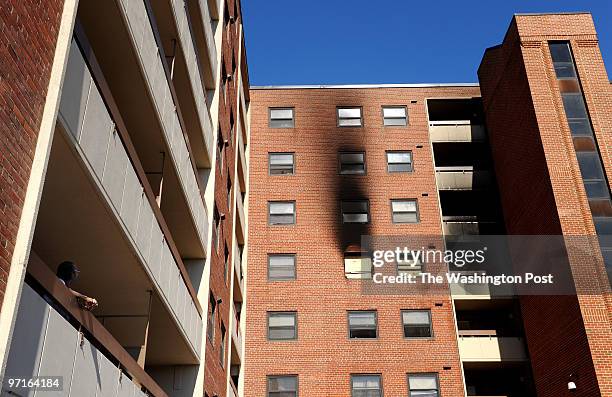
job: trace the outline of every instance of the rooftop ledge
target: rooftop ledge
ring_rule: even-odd
[[[444,87],[479,87],[479,83],[414,83],[412,84],[354,84],[322,85],[276,85],[252,86],[249,88],[253,90],[278,89],[332,89],[377,88],[409,88]]]

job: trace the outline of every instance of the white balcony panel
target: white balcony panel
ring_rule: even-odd
[[[75,396],[95,396],[97,391],[97,385],[98,381],[97,376],[97,358],[96,349],[92,346],[88,340],[84,339],[77,347],[74,365],[74,373],[72,379],[72,383],[70,386],[70,395]]]
[[[104,192],[103,197],[109,200],[108,204],[116,209],[114,212],[132,238],[127,240],[133,241],[143,263],[160,289],[161,295],[165,296],[170,311],[175,313],[174,318],[198,355],[199,351],[195,350],[196,342],[193,336],[187,337],[189,326],[181,322],[179,312],[178,283],[184,283],[179,271],[178,265],[166,242],[160,225],[155,217],[151,205],[143,191],[143,187],[134,169],[118,132],[114,130],[111,117],[93,81],[82,83],[90,86],[80,139],[77,144],[85,162],[89,164],[93,170],[92,178],[98,180],[98,185]],[[83,92],[76,84],[64,86],[62,97],[68,97],[74,94],[71,89]],[[64,116],[63,110],[71,114],[69,109],[61,109],[60,118],[71,135],[76,136]],[[82,56],[77,46],[73,46],[74,51],[70,52],[70,58]],[[196,183],[188,179],[184,186],[189,186],[198,193]],[[206,212],[200,199],[200,206],[194,211],[198,214]],[[177,144],[188,161],[186,148]],[[199,313],[197,321],[201,324]],[[166,273],[160,274],[163,268]],[[189,170],[184,169],[183,175]],[[191,202],[197,204],[197,199]]]
[[[432,142],[464,142],[481,141],[485,139],[485,132],[482,125],[473,124],[468,120],[458,120],[456,121],[436,121],[430,122],[429,128],[430,136]]]
[[[81,129],[86,108],[87,100],[91,82],[91,77],[88,69],[84,61],[81,57],[70,57],[67,64],[66,71],[66,76],[63,84],[73,95],[61,97],[60,109],[74,137],[78,140]],[[77,44],[72,42],[71,47],[71,51],[78,51]]]
[[[527,359],[525,344],[522,338],[514,337],[480,336],[459,336],[459,351],[462,362],[489,362],[512,361],[523,361]]]
[[[139,182],[137,175],[132,166],[126,166],[125,189],[123,193],[120,216],[124,221],[133,239],[136,239],[137,233],[140,209],[142,202],[141,198],[143,195],[143,189]]]
[[[92,82],[87,104],[82,130],[79,141],[80,145],[87,157],[89,163],[98,177],[102,179],[107,153],[108,143],[110,139],[111,132],[114,127],[112,120],[106,110],[102,98]],[[70,94],[62,95],[62,97],[73,96],[72,91]],[[69,87],[65,87],[63,92],[70,92],[65,90]]]
[[[116,397],[134,397],[137,390],[137,388],[131,380],[127,376],[123,376],[117,383],[117,392]],[[129,1],[135,1],[131,0]]]
[[[120,370],[105,356],[99,351],[97,351],[97,363],[99,367],[99,381],[96,397],[115,397],[117,392],[117,381],[120,375]]]
[[[189,156],[187,145],[174,106],[173,99],[170,93],[169,83],[163,71],[162,61],[149,19],[143,2],[138,0],[130,0],[126,11],[122,10],[132,33],[132,39],[135,45],[153,102],[159,117],[165,139],[170,149],[170,157],[179,176],[179,180],[190,209],[191,213],[202,247],[206,247],[207,237],[207,223],[202,224],[196,220],[196,213],[206,213],[203,200],[197,184],[195,172],[191,166],[191,160],[187,159],[188,168],[181,166],[182,156]],[[201,123],[208,122],[208,129],[202,129],[210,132],[204,136],[208,143],[207,150],[211,154],[212,131],[210,125],[210,121],[207,111],[198,110]],[[184,5],[178,7],[173,3],[175,11],[185,12]],[[192,89],[203,89],[201,83]],[[193,64],[189,70],[193,73]],[[190,39],[187,44],[193,45]],[[186,43],[181,43],[185,49]],[[199,197],[193,201],[192,197]],[[202,207],[198,211],[195,207]]]
[[[126,170],[129,160],[120,137],[117,131],[113,130],[109,141],[104,173],[102,181],[104,187],[117,211],[120,212],[125,182],[125,178]]]
[[[35,395],[46,396],[67,396],[70,382],[72,378],[74,361],[78,340],[78,333],[57,311],[50,309],[40,366],[37,376],[59,376],[63,377],[64,385],[64,391],[60,392],[45,391],[43,392],[36,392]],[[24,285],[24,289],[29,287]]]

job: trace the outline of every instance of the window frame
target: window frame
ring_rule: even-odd
[[[360,128],[364,127],[364,122],[363,107],[361,106],[337,106],[336,109],[336,117],[337,121],[336,126],[342,128]],[[345,109],[359,109],[360,116],[359,119],[360,122],[359,125],[342,125],[340,124],[340,120],[354,120],[358,118],[341,118],[340,115],[340,110],[344,110]]]
[[[353,225],[351,224],[363,225],[371,223],[370,203],[369,199],[349,199],[345,200],[340,200],[340,212],[341,218],[340,220],[342,225]],[[367,216],[367,222],[345,222],[344,219],[345,211],[344,213],[343,204],[346,203],[360,203],[365,201],[367,208],[366,212]],[[361,212],[349,212],[349,214],[361,214]]]
[[[379,340],[378,323],[378,314],[376,309],[365,309],[363,310],[347,310],[347,329],[348,333],[347,336],[350,341],[354,339],[359,340]],[[351,330],[350,317],[351,313],[374,313],[375,329],[375,337],[351,337]]]
[[[384,397],[384,393],[383,378],[382,373],[351,373],[350,376],[350,385],[351,397],[355,396],[353,384],[353,379],[354,377],[367,376],[377,376],[379,380],[379,387],[380,397]]]
[[[400,319],[403,338],[409,340],[425,340],[434,339],[433,321],[431,309],[400,309]],[[406,336],[405,329],[404,318],[403,314],[408,312],[427,312],[429,317],[429,336]]]
[[[386,150],[385,152],[385,156],[387,169],[387,173],[413,173],[414,171],[414,155],[412,150]],[[392,171],[390,168],[390,164],[407,164],[405,163],[390,163],[389,158],[389,154],[400,154],[403,153],[408,153],[410,156],[410,163],[407,163],[410,165],[410,169],[406,171]]]
[[[298,315],[297,311],[293,310],[286,311],[267,311],[267,330],[266,334],[267,336],[267,340],[273,342],[293,341],[298,339]],[[270,337],[270,329],[271,331],[270,322],[270,318],[275,315],[279,315],[280,314],[292,314],[294,318],[294,333],[293,331],[294,337],[292,338],[288,338],[274,339]]]
[[[291,106],[279,106],[275,107],[269,107],[268,110],[268,127],[274,129],[290,129],[295,128],[295,118],[296,114],[295,111],[295,107]],[[272,111],[275,110],[291,110],[292,114],[292,118],[290,119],[272,119]],[[272,120],[291,120],[291,126],[287,127],[288,126],[273,126],[272,124]]]
[[[290,176],[295,175],[296,171],[296,159],[295,152],[268,152],[268,175],[271,176],[275,177],[280,176]],[[284,173],[274,174],[270,171],[272,171],[272,166],[271,159],[272,155],[291,155],[292,157],[292,169],[291,173]]]
[[[436,384],[437,389],[436,389],[438,396],[436,397],[441,397],[440,386],[439,377],[439,373],[435,372],[424,372],[420,373],[416,372],[411,372],[406,374],[407,387],[408,391],[408,397],[413,397],[412,390],[410,386],[410,376],[425,376],[430,375],[434,377],[435,378]],[[426,389],[421,389],[421,390],[425,390]]]
[[[357,150],[342,150],[338,152],[338,175],[358,176],[367,175],[367,168],[366,151],[364,150],[361,151]],[[363,154],[363,172],[342,172],[342,154]],[[359,163],[347,163],[350,164],[361,164]]]
[[[401,198],[399,199],[390,199],[390,203],[391,217],[392,223],[398,225],[404,225],[419,224],[420,222],[420,212],[419,208],[418,199],[414,198]],[[411,201],[415,202],[416,208],[416,221],[414,222],[401,222],[395,221],[394,216],[393,206],[393,202],[402,202],[404,201]]]
[[[270,378],[276,378],[291,377],[296,379],[296,386],[295,397],[298,397],[299,393],[299,375],[297,374],[274,374],[270,375],[266,375],[266,397],[270,397],[270,386],[269,382]]]
[[[271,282],[282,281],[292,281],[297,280],[297,253],[267,253],[267,281]],[[287,257],[289,256],[293,257],[293,278],[270,278],[270,259],[275,256],[283,256]]]
[[[407,127],[409,124],[408,109],[406,105],[382,105],[381,108],[382,122],[383,120],[383,127],[388,128],[400,128]],[[394,125],[389,125],[385,124],[385,120],[386,120],[384,113],[385,108],[386,109],[404,109],[404,113],[405,115],[404,120],[404,124]],[[399,119],[401,118],[395,117],[391,117],[388,119]]]
[[[297,208],[296,201],[294,200],[270,200],[272,201],[268,201],[268,226],[277,226],[281,227],[286,226],[292,226],[297,224]],[[271,210],[271,205],[275,203],[282,203],[289,204],[289,203],[293,204],[293,222],[291,223],[272,223],[271,221],[272,217]]]

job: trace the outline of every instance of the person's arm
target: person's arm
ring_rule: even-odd
[[[98,306],[98,303],[96,299],[89,297],[74,290],[70,288],[69,289],[70,291],[76,298],[81,299],[86,303],[86,307],[89,311],[90,310]]]

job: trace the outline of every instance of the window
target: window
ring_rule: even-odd
[[[267,381],[268,397],[298,397],[298,377],[294,375],[274,375],[272,376],[268,376]]]
[[[577,78],[570,47],[568,42],[549,42],[549,47],[553,63],[556,75],[558,79],[570,79]]]
[[[280,280],[294,280],[296,277],[296,258],[295,254],[272,254],[268,256],[268,279],[277,281]]]
[[[412,199],[406,200],[391,200],[392,214],[392,219],[394,223],[418,223],[418,213],[417,204],[416,200]]]
[[[226,284],[227,284],[229,280],[229,276],[230,272],[229,273],[230,266],[230,262],[229,258],[230,258],[229,252],[226,244],[224,244],[225,248],[224,249],[224,276]]]
[[[404,273],[417,272],[421,271],[422,267],[422,262],[419,258],[415,258],[411,251],[407,251],[405,252],[401,252],[396,262],[397,268],[397,273]]]
[[[269,153],[269,175],[293,175],[295,171],[294,158],[294,153]]]
[[[293,340],[297,338],[297,312],[268,312],[268,338],[271,340]]]
[[[409,397],[439,397],[438,377],[437,374],[408,374]]]
[[[342,221],[344,223],[369,223],[369,202],[366,200],[356,200],[354,201],[341,201]]]
[[[216,204],[214,205],[213,218],[214,225],[213,236],[213,241],[212,239],[213,246],[216,252],[218,252],[219,246],[219,242],[221,238],[221,220],[219,212],[217,208]]]
[[[227,183],[227,202],[228,210],[231,214],[232,206],[231,196],[232,190],[232,183],[230,178],[228,176]]]
[[[219,352],[219,358],[221,367],[224,368],[225,366],[225,358],[226,346],[225,348],[226,342],[226,330],[224,325],[222,322],[221,327],[221,344]]]
[[[338,107],[337,110],[337,125],[340,126],[354,127],[358,127],[362,126],[362,109],[359,107]]]
[[[598,198],[605,199],[610,197],[610,194],[607,185],[599,156],[597,152],[591,151],[586,152],[576,152],[578,162],[581,173],[588,198]]]
[[[214,342],[215,327],[216,305],[216,301],[212,293],[210,293],[209,298],[209,303],[207,321],[207,336],[211,343]]]
[[[351,375],[351,397],[382,397],[381,376],[377,374],[373,374],[371,375]]]
[[[431,312],[428,310],[405,310],[401,312],[404,335],[407,338],[428,338],[432,336]]]
[[[372,262],[371,258],[363,255],[363,253],[345,253],[344,256],[345,278],[349,279],[372,279]]]
[[[407,126],[407,114],[405,106],[389,106],[382,108],[383,112],[383,122],[384,126]]]
[[[224,143],[224,140],[223,135],[220,128],[219,129],[218,133],[217,150],[217,162],[222,175],[223,172],[224,156],[225,141]]]
[[[592,131],[589,117],[586,108],[585,102],[581,93],[562,93],[561,95],[566,115],[572,136],[592,135]]]
[[[377,316],[376,311],[348,311],[349,334],[349,338],[377,338]]]
[[[269,108],[269,126],[272,128],[293,128],[295,124],[294,121],[294,108]]]
[[[269,202],[269,223],[272,225],[278,225],[295,224],[295,202],[286,202],[279,201],[275,202]]]
[[[386,151],[387,161],[387,168],[388,172],[412,172],[413,168],[412,159],[412,152],[408,151]]]
[[[342,152],[339,154],[340,170],[340,174],[366,174],[365,157],[365,152]]]

